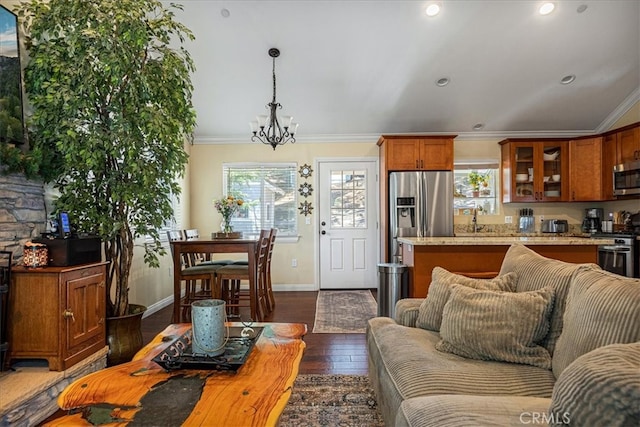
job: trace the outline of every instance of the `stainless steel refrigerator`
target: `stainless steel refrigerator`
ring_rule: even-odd
[[[453,236],[453,200],[454,184],[453,171],[412,171],[410,172],[394,172],[390,174],[389,183],[389,262],[402,262],[397,237],[420,237]]]

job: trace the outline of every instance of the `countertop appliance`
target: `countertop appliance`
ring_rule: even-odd
[[[568,233],[568,220],[550,219],[546,219],[548,220],[543,220],[541,230],[542,233]]]
[[[599,208],[589,208],[585,210],[585,216],[583,220],[582,227],[582,231],[585,233],[590,233],[592,234],[602,232],[603,209]]]
[[[640,160],[635,161],[614,166],[613,171],[613,189],[614,195],[627,195],[640,194]]]
[[[391,172],[389,178],[389,258],[388,262],[401,262],[401,252],[397,241],[397,237],[420,237],[453,236],[453,195],[454,191],[453,172],[449,171],[410,171],[408,172]]]

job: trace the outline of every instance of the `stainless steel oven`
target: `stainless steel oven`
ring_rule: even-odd
[[[598,247],[598,263],[602,269],[624,276],[631,277],[638,277],[638,260],[636,236],[631,234],[628,235],[616,234],[609,235],[605,234],[599,234],[598,237],[611,238],[616,242],[612,245],[602,245]]]

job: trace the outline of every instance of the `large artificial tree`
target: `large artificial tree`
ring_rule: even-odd
[[[192,33],[175,19],[176,6],[165,7],[157,0],[31,0],[16,7],[22,25],[29,58],[25,71],[25,86],[32,112],[29,121],[31,148],[40,160],[40,174],[60,192],[55,204],[56,210],[70,212],[78,231],[100,236],[104,244],[105,257],[109,264],[106,278],[109,290],[108,317],[128,314],[129,278],[136,241],[144,245],[144,261],[151,266],[159,266],[159,256],[164,254],[158,231],[172,216],[172,197],[181,193],[177,179],[183,176],[187,158],[184,145],[195,127],[195,113],[191,102],[193,62],[183,45],[185,41],[194,39]]]

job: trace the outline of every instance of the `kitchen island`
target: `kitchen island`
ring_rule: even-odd
[[[399,237],[397,241],[401,244],[402,262],[409,267],[410,288],[409,295],[414,298],[426,297],[431,280],[431,273],[434,267],[439,266],[453,272],[476,278],[491,278],[498,274],[505,254],[510,246],[515,243],[523,244],[543,256],[573,263],[597,263],[598,246],[613,244],[613,239],[600,239],[570,236],[529,235],[525,236],[501,235],[484,233],[468,234],[451,237]]]

